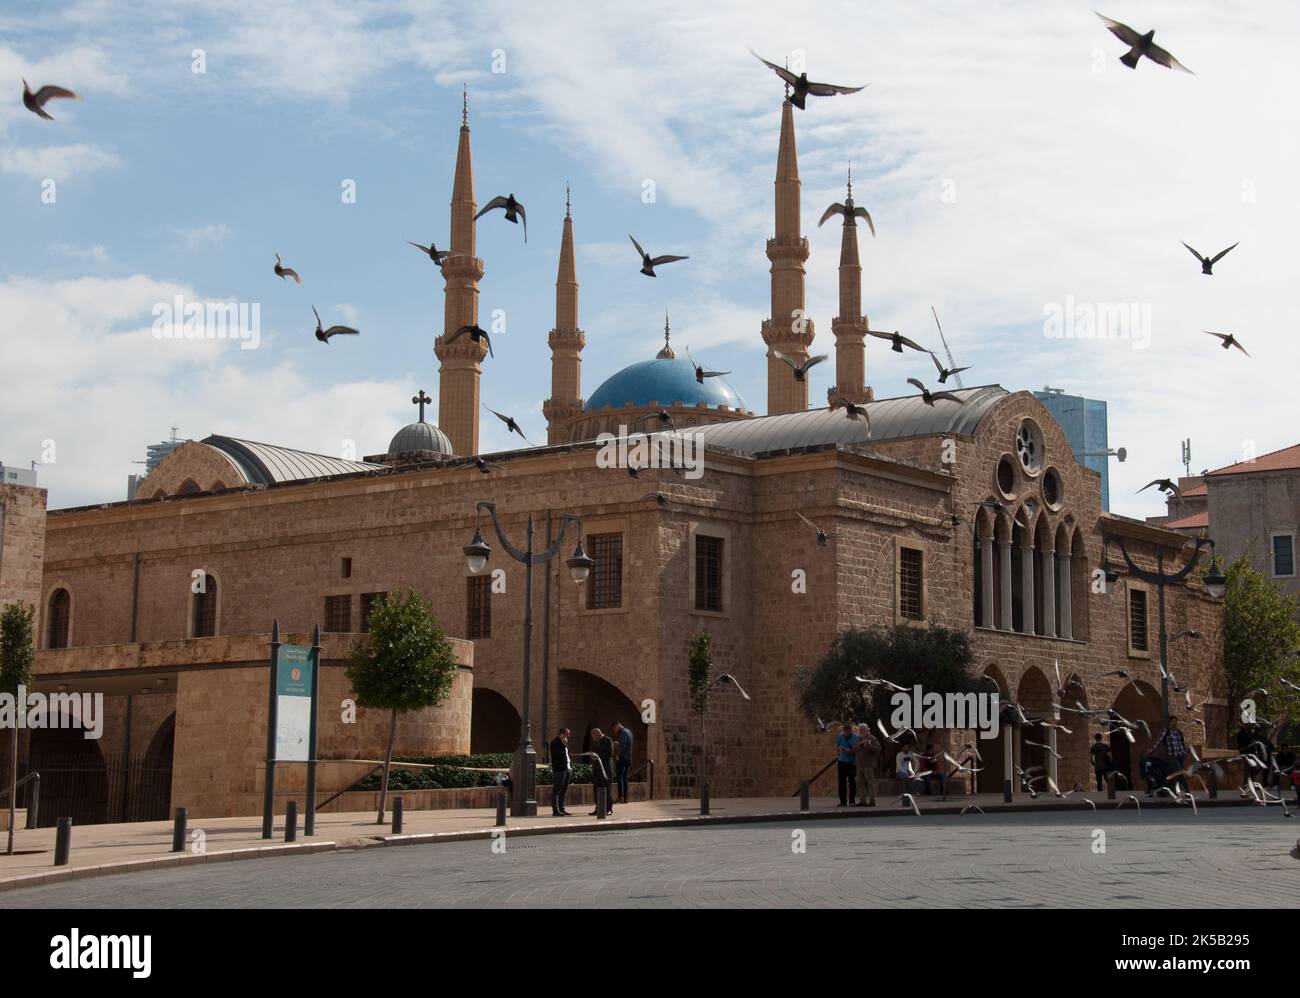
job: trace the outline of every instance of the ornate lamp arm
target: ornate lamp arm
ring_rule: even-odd
[[[1208,546],[1213,556],[1215,543],[1213,539],[1203,538],[1196,539],[1193,553],[1188,563],[1179,571],[1169,574],[1147,571],[1136,565],[1126,549],[1123,539],[1109,536],[1104,538],[1103,555],[1107,547],[1113,543],[1117,545],[1130,574],[1143,581],[1154,584],[1178,582],[1187,576],[1198,562],[1200,549]]]
[[[580,533],[582,529],[582,518],[574,514],[564,513],[560,532],[553,544],[544,551],[534,555],[534,562],[539,564],[549,561],[562,549],[567,530],[570,523],[576,524]]]
[[[505,550],[517,561],[526,562],[528,558],[527,552],[521,550],[513,545],[505,534],[499,521],[494,503],[487,501],[481,501],[476,504],[476,514],[485,510],[490,514],[490,518],[497,536]]]

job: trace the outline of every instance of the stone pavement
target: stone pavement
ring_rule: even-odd
[[[403,835],[393,837],[390,824],[376,825],[374,812],[317,815],[316,833],[310,840],[303,836],[300,817],[297,843],[283,842],[283,817],[277,816],[274,840],[262,840],[259,817],[195,819],[190,822],[191,847],[186,853],[171,853],[172,825],[169,821],[73,827],[70,865],[53,867],[54,828],[16,831],[14,856],[0,856],[0,892],[72,879],[277,856],[300,855],[377,846],[431,843],[490,837],[496,823],[494,810],[425,810],[405,813]],[[568,832],[801,820],[882,818],[891,815],[916,816],[893,801],[881,799],[876,808],[838,808],[833,798],[814,798],[811,811],[801,816],[797,798],[733,798],[713,800],[710,817],[699,816],[698,801],[692,798],[638,802],[617,807],[614,816],[598,821],[583,809],[570,818],[555,818],[545,809],[536,818],[508,819],[507,829],[511,837]],[[999,794],[947,798],[919,797],[922,814],[954,814],[973,802],[990,814],[1006,808]],[[1019,795],[1009,809],[1016,812],[1045,812],[1091,810],[1076,796],[1062,800],[1041,796],[1035,801]],[[1201,810],[1246,806],[1232,794],[1224,794],[1217,802],[1201,801]],[[1115,809],[1124,796],[1111,803],[1101,794],[1092,794],[1100,812]],[[1174,807],[1169,801],[1141,799],[1143,811]],[[1120,813],[1137,815],[1130,802]],[[1267,810],[1274,819],[1281,813],[1275,805]],[[192,838],[202,831],[202,849]]]
[[[160,908],[291,907],[346,908],[544,907],[861,908],[1098,908],[1296,908],[1300,894],[1300,862],[1287,855],[1299,829],[1276,808],[1143,809],[1140,816],[1131,805],[1121,810],[1023,808],[1014,813],[906,816],[895,814],[867,821],[801,819],[674,828],[583,827],[573,834],[538,836],[509,831],[496,850],[488,840],[453,841],[432,849],[333,850],[287,862],[178,867],[125,876],[79,879],[0,893],[0,908]],[[1186,931],[1204,930],[1204,924],[1173,920]],[[1105,832],[1105,852],[1095,851],[1099,831]]]

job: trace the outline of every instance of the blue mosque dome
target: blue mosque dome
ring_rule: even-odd
[[[635,363],[619,371],[604,381],[588,399],[583,411],[594,411],[610,406],[618,408],[628,405],[643,407],[654,401],[666,407],[679,402],[692,407],[702,402],[711,408],[725,406],[735,410],[745,409],[743,400],[735,390],[720,377],[705,378],[702,384],[696,380],[694,364],[687,358],[678,357],[668,343],[669,331],[665,322],[665,344],[654,359]]]

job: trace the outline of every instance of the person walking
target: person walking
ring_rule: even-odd
[[[837,757],[837,774],[839,807],[845,807],[856,802],[855,772],[854,763],[857,737],[848,723],[842,725],[841,732],[836,739]]]
[[[617,790],[618,802],[622,805],[628,803],[629,777],[632,760],[633,736],[631,730],[619,722],[615,722],[612,729],[616,739],[617,757],[615,765],[616,769]]]
[[[1096,790],[1101,791],[1106,790],[1105,783],[1106,776],[1114,767],[1111,759],[1109,747],[1104,741],[1101,733],[1094,735],[1094,742],[1089,751],[1096,781]]]
[[[1159,758],[1158,749],[1163,749],[1164,761],[1164,773],[1178,773],[1185,767],[1186,745],[1183,734],[1179,728],[1177,716],[1170,714],[1167,725],[1151,751]],[[1178,784],[1183,784],[1185,790],[1185,778],[1177,777],[1174,789],[1178,790]],[[1160,785],[1164,785],[1162,777]]]
[[[596,799],[596,809],[589,813],[593,816],[599,816],[600,806],[599,790],[605,790],[606,807],[605,814],[613,814],[613,809],[610,797],[611,775],[613,771],[613,741],[598,727],[594,727],[591,732],[592,751],[594,756],[592,768],[593,772],[593,795]]]
[[[876,761],[881,750],[881,746],[870,730],[866,723],[859,723],[857,731],[858,739],[854,748],[855,783],[857,800],[856,806],[875,806],[875,779]]]
[[[570,729],[562,727],[550,744],[550,757],[553,777],[552,792],[552,816],[568,816],[565,804],[568,787],[572,779],[572,766],[568,745],[571,735]]]

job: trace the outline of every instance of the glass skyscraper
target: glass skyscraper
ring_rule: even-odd
[[[1050,411],[1065,433],[1078,462],[1100,474],[1101,510],[1109,512],[1108,470],[1110,458],[1104,455],[1088,457],[1082,456],[1087,452],[1099,453],[1108,449],[1107,402],[1065,394],[1064,390],[1046,387],[1041,391],[1032,393]]]

